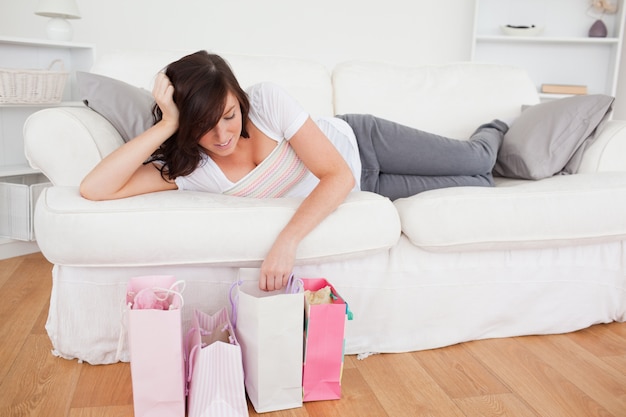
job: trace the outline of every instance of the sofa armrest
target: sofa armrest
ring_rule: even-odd
[[[123,144],[122,138],[112,125],[104,118],[89,108],[83,107],[58,107],[41,110],[31,115],[24,124],[24,144],[26,157],[32,167],[39,170],[48,177],[53,184],[67,186],[77,186],[88,172],[104,157]]]
[[[601,125],[596,133],[596,139],[588,149],[584,153],[578,173],[588,173],[608,171],[626,171],[626,121],[622,120],[609,120]]]

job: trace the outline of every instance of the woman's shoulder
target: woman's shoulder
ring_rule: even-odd
[[[257,83],[253,84],[246,88],[245,90],[249,97],[251,99],[267,97],[272,97],[287,96],[289,95],[285,89],[280,85],[272,81],[264,81]]]
[[[249,117],[253,124],[270,137],[276,140],[289,139],[303,124],[308,116],[308,114],[305,110],[284,88],[273,82],[267,81],[250,86],[247,90],[249,97],[250,104]]]

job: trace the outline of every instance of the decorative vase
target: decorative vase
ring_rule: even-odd
[[[607,37],[607,32],[608,34],[607,28],[603,21],[601,19],[597,19],[592,25],[589,30],[589,37]]]

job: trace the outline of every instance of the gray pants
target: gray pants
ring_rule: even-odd
[[[360,114],[337,115],[351,126],[357,139],[362,164],[361,189],[377,193],[392,199],[411,196],[423,191],[440,188],[459,186],[493,186],[493,178],[491,172],[496,161],[498,151],[508,127],[505,123],[496,120],[480,126],[467,141],[447,138],[415,129],[369,115]]]

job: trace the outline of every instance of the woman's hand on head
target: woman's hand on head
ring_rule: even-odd
[[[259,280],[259,289],[267,291],[279,290],[287,285],[289,278],[292,273],[295,261],[296,249],[296,245],[283,242],[279,239],[275,243],[265,259],[261,267],[261,274]]]
[[[152,93],[154,98],[162,113],[162,122],[170,126],[174,132],[178,129],[179,121],[179,111],[177,106],[173,99],[174,91],[174,87],[166,74],[160,72],[156,78]]]

